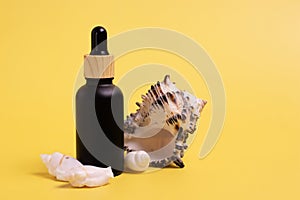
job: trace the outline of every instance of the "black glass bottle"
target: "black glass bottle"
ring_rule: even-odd
[[[92,52],[84,59],[88,60],[85,64],[85,72],[86,84],[79,89],[76,95],[76,154],[79,161],[85,165],[91,165],[101,167],[106,167],[111,166],[114,174],[116,176],[122,173],[124,162],[123,164],[124,154],[123,147],[124,143],[123,124],[124,119],[123,118],[123,95],[120,89],[113,84],[113,64],[107,67],[103,65],[110,62],[105,62],[101,64],[101,61],[107,59],[113,59],[108,54],[106,47],[106,32],[104,28],[100,27],[95,27],[92,32]],[[94,71],[92,70],[98,68]]]

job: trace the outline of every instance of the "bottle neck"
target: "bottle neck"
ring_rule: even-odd
[[[100,78],[99,81],[98,85],[111,84],[112,84],[114,78],[113,77],[111,78]]]
[[[112,82],[114,78],[113,77],[111,78],[86,78],[86,85],[91,86],[103,85],[108,84],[112,84]]]

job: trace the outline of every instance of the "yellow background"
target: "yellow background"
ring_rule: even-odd
[[[60,1],[56,0],[48,1],[6,1],[0,0],[0,17],[1,23],[0,42],[1,106],[0,110],[1,138],[0,142],[1,164],[0,199],[241,199],[300,199],[299,187],[300,183],[300,125],[299,121],[300,109],[299,77],[300,69],[300,1],[270,1],[240,1],[236,0],[216,1],[156,1]],[[75,151],[74,128],[72,103],[74,83],[84,55],[90,50],[90,31],[94,25],[100,24],[108,28],[110,36],[139,27],[160,27],[176,30],[189,36],[203,46],[216,64],[224,82],[227,100],[226,119],[221,137],[213,151],[203,161],[198,158],[200,147],[209,124],[212,105],[207,105],[200,120],[201,124],[196,139],[184,158],[186,165],[184,169],[167,168],[157,172],[136,175],[124,174],[114,179],[107,186],[93,189],[73,189],[67,184],[55,181],[47,175],[46,170],[39,158],[39,153],[51,153],[57,150],[74,156]],[[116,61],[116,78],[132,67],[146,62],[162,62],[171,66],[176,64],[171,56],[148,51],[135,53]],[[210,100],[207,90],[204,86],[202,94],[199,90],[197,95]],[[194,88],[199,78],[189,76]]]

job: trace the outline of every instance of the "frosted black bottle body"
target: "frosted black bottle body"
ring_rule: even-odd
[[[123,169],[124,155],[123,148],[124,144],[123,123],[124,122],[123,115],[123,94],[119,88],[112,84],[112,78],[108,78],[104,79],[87,79],[87,84],[81,87],[76,94],[76,149],[77,159],[84,164],[102,167],[112,166],[114,175],[118,175],[122,173]]]

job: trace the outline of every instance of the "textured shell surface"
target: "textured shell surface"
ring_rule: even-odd
[[[114,177],[111,167],[103,168],[93,166],[85,165],[86,166],[75,168],[73,168],[69,173],[69,180],[68,180],[73,187],[85,187],[83,186],[92,187],[96,187],[106,185],[109,181],[110,179]]]
[[[77,187],[85,187],[83,186],[92,187],[96,187],[104,185],[108,183],[110,178],[114,177],[111,167],[103,168],[92,166],[87,165],[83,165],[76,159],[70,156],[57,152],[51,154],[41,154],[40,156],[42,160],[48,169],[49,174],[56,177],[57,180],[64,181],[68,181],[72,186]]]
[[[41,154],[40,156],[42,160],[48,169],[49,174],[56,177],[59,180],[64,181],[68,181],[66,177],[69,170],[71,170],[71,169],[83,166],[79,161],[72,157],[58,152],[56,152],[52,154]]]
[[[167,75],[162,82],[158,82],[152,86],[145,95],[142,95],[142,103],[136,103],[138,107],[139,107],[135,113],[131,113],[126,119],[124,123],[124,138],[125,148],[128,151],[135,151],[142,150],[147,152],[150,157],[150,166],[155,167],[164,167],[173,163],[181,167],[185,167],[181,158],[182,158],[187,147],[187,139],[189,135],[194,133],[196,129],[196,124],[202,110],[206,103],[206,101],[198,98],[186,91],[182,91],[175,86],[175,83],[171,82],[169,74]]]

